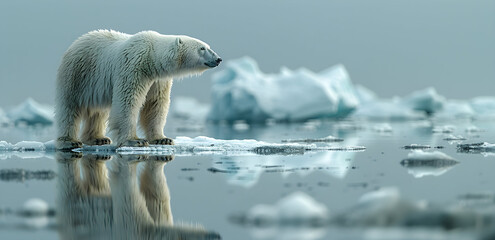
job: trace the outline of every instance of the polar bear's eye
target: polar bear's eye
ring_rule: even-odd
[[[205,50],[205,47],[201,47],[200,50]]]

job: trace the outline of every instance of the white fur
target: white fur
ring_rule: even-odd
[[[72,153],[58,152],[57,159],[59,170],[57,202],[57,212],[58,228],[61,239],[189,239],[193,240],[206,239],[220,239],[218,234],[206,230],[201,226],[194,227],[190,226],[174,225],[170,204],[170,195],[164,171],[165,162],[154,159],[147,159],[143,170],[140,175],[141,180],[138,184],[137,168],[138,162],[121,156],[116,156],[111,160],[111,170],[108,179],[107,175],[108,171],[105,162],[109,159],[94,155],[76,156]],[[83,177],[79,174],[82,166]]]
[[[213,64],[219,57],[205,42],[186,36],[164,35],[151,31],[146,31],[131,35],[113,31],[100,30],[87,33],[76,40],[64,54],[57,76],[56,115],[58,123],[58,148],[68,148],[78,141],[79,124],[83,119],[85,124],[81,138],[82,142],[89,145],[98,144],[99,140],[105,139],[106,121],[109,117],[109,128],[113,133],[115,143],[120,146],[124,145],[135,146],[137,142],[136,128],[139,112],[142,107],[140,123],[144,130],[148,141],[164,139],[163,129],[169,106],[172,79],[201,73],[210,68],[207,64]]]

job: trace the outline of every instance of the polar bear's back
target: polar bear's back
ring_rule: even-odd
[[[59,68],[57,79],[58,85],[58,98],[77,103],[81,106],[107,106],[110,104],[112,95],[112,76],[115,69],[118,62],[115,58],[119,58],[119,49],[132,35],[126,34],[111,30],[96,30],[83,35],[73,42],[65,53],[63,57],[62,63]],[[67,91],[70,89],[78,89],[78,91]]]

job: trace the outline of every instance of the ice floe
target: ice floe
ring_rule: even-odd
[[[439,176],[444,174],[448,171],[459,162],[446,154],[438,151],[428,152],[420,150],[414,150],[410,153],[409,153],[407,158],[401,161],[401,165],[408,169],[408,173],[412,175],[416,178],[420,178],[426,176]]]
[[[16,124],[37,125],[49,125],[53,124],[54,120],[54,109],[50,106],[43,105],[38,103],[31,98],[27,98],[24,102],[7,112],[7,116],[12,122]]]
[[[457,149],[459,152],[470,153],[494,153],[495,151],[495,144],[485,142],[481,142],[479,143],[473,143],[459,144],[457,145]]]
[[[111,154],[115,153],[127,155],[138,154],[163,155],[179,155],[183,156],[194,155],[209,155],[213,154],[228,155],[266,155],[277,154],[282,155],[303,154],[310,151],[364,151],[366,148],[362,146],[343,146],[339,145],[331,146],[319,146],[315,144],[285,143],[269,143],[252,139],[238,140],[223,140],[200,136],[195,138],[183,137],[177,137],[174,141],[176,145],[152,145],[148,147],[116,147],[115,145],[95,146],[84,146],[73,151],[80,152],[102,154]],[[13,153],[17,154],[22,153],[29,157],[32,154],[38,154],[48,151],[55,151],[54,140],[45,143],[30,141],[24,141],[14,144],[9,143],[4,141],[0,141],[0,158],[1,158]]]
[[[308,143],[323,142],[342,142],[343,140],[343,139],[331,136],[328,136],[323,138],[318,138],[296,139],[286,139],[282,140],[283,143],[292,142]]]
[[[256,62],[247,56],[227,63],[222,71],[217,72],[213,77],[212,96],[212,106],[207,119],[214,121],[229,121],[242,120],[260,122],[270,119],[293,121],[299,121],[312,118],[323,117],[343,117],[347,115],[358,106],[359,102],[348,74],[344,66],[338,65],[318,73],[314,73],[307,69],[300,69],[293,71],[285,68],[278,74],[266,74],[261,72]]]

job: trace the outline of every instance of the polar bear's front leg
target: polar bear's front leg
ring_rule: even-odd
[[[174,145],[173,140],[169,138],[166,138],[163,132],[170,104],[170,94],[173,80],[170,78],[156,81],[151,87],[147,94],[145,103],[140,114],[140,124],[146,135],[146,137],[150,144],[167,145]]]
[[[122,81],[116,81],[113,91],[112,104],[109,121],[109,127],[117,146],[130,146],[139,147],[148,146],[148,142],[146,140],[137,138],[136,128],[139,111],[145,101],[146,95],[153,81],[146,79],[133,78],[135,79],[126,79]]]

